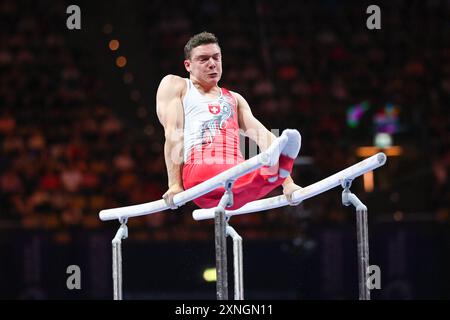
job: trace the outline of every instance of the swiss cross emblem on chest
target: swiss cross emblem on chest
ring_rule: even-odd
[[[219,114],[220,112],[220,105],[208,105],[210,113],[214,114],[215,115]]]

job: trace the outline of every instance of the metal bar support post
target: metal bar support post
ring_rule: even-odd
[[[121,225],[112,241],[112,260],[113,290],[113,296],[114,300],[122,300],[122,262],[121,241],[128,237],[127,219],[125,217],[124,219],[120,219]]]
[[[217,279],[216,290],[217,300],[228,300],[228,288],[227,263],[226,229],[227,223],[225,215],[225,208],[233,205],[233,199],[232,188],[234,181],[229,179],[225,184],[225,192],[215,210],[215,242],[216,264]]]
[[[233,248],[234,270],[234,300],[244,300],[243,279],[243,257],[242,238],[231,226],[227,225],[226,229],[227,235],[233,239]]]
[[[369,258],[368,226],[367,208],[358,198],[355,194],[351,193],[350,188],[352,181],[351,179],[345,179],[342,183],[343,190],[342,195],[342,201],[343,205],[348,206],[353,205],[356,209],[357,244],[358,262],[359,292],[359,300],[370,300],[370,290],[367,282],[368,278]]]

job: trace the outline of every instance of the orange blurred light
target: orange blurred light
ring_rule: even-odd
[[[386,149],[385,150],[386,155],[389,156],[399,156],[401,155],[403,151],[402,147],[398,146],[393,146]]]
[[[400,211],[396,211],[393,215],[393,219],[396,221],[400,221],[403,220],[404,216],[404,213]]]
[[[379,151],[379,148],[375,147],[367,146],[369,147],[358,147],[357,150],[357,155],[360,157],[369,157],[375,154]]]
[[[398,156],[402,155],[404,149],[400,146],[393,146],[385,148],[381,148],[370,146],[365,146],[363,147],[359,147],[356,152],[357,156],[364,158],[374,155],[379,152],[383,152],[388,156]]]
[[[124,56],[120,56],[116,58],[116,65],[121,68],[123,67],[127,64],[127,60]]]
[[[118,49],[120,44],[118,40],[114,39],[109,42],[109,46],[110,50],[115,51]]]
[[[363,175],[364,187],[365,192],[372,192],[374,189],[374,180],[373,171],[368,171],[370,172],[367,172]]]

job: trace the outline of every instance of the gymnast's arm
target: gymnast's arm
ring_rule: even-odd
[[[262,151],[265,151],[272,143],[275,139],[275,135],[271,132],[258,120],[253,116],[252,112],[248,103],[239,93],[233,92],[233,94],[237,101],[238,107],[237,105],[238,113],[239,126],[244,132],[244,134],[256,143]]]
[[[248,103],[239,93],[233,92],[238,104],[238,111],[239,127],[244,131],[245,135],[254,141],[259,147],[264,152],[272,143],[275,138],[276,138],[274,134],[267,129],[262,123],[253,116],[252,112]],[[291,189],[297,189],[296,184],[295,187],[291,185],[293,182],[292,178],[288,176],[283,183],[283,187],[287,186]]]
[[[175,208],[173,201],[173,196],[178,193],[184,191],[182,180],[183,152],[183,137],[184,115],[182,103],[182,98],[185,87],[185,81],[180,77],[173,75],[167,75],[162,79],[157,91],[156,100],[156,104],[157,114],[160,122],[164,128],[165,138],[164,153],[167,170],[168,180],[168,190],[162,197],[171,208]]]

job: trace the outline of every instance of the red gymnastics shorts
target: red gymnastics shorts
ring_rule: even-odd
[[[269,173],[272,168],[262,167],[239,178],[235,182],[232,189],[233,195],[233,205],[226,210],[235,210],[241,207],[247,203],[253,201],[260,199],[282,184],[286,180],[278,175],[278,170],[283,169],[291,173],[295,160],[285,155],[281,154],[279,160],[279,166],[274,173]],[[182,179],[185,190],[191,188],[200,183],[207,180],[232,167],[245,160],[238,158],[237,162],[233,164],[217,163],[212,162],[211,164],[203,163],[186,163],[183,167]],[[212,208],[217,206],[225,191],[224,187],[220,187],[192,201],[201,208]]]

